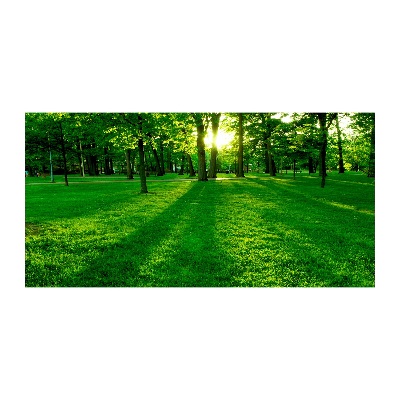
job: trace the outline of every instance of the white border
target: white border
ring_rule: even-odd
[[[230,398],[316,399],[393,398],[399,395],[397,364],[399,331],[395,324],[398,303],[397,202],[396,166],[398,143],[395,96],[399,93],[398,60],[394,57],[398,27],[392,2],[338,2],[324,6],[317,2],[193,2],[76,2],[21,2],[1,5],[4,22],[1,28],[5,51],[1,77],[3,160],[2,220],[1,281],[2,358],[1,364],[4,398],[56,399],[161,398]],[[23,252],[24,186],[23,173],[24,112],[34,111],[284,111],[369,111],[377,113],[377,225],[377,287],[373,289],[148,289],[24,289]]]

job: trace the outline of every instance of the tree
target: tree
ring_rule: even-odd
[[[302,147],[297,149],[302,152],[302,156],[306,161],[303,165],[308,168],[309,174],[316,172],[318,167],[320,166],[319,160],[320,156],[320,131],[318,127],[318,122],[315,114],[305,113],[292,113],[293,121],[290,125],[293,125],[293,128],[301,135],[301,139],[299,143]]]
[[[42,152],[42,154],[55,155],[55,161],[61,163],[64,177],[65,185],[68,186],[68,163],[69,159],[77,157],[76,145],[76,141],[74,137],[74,133],[75,119],[70,113],[27,113],[25,119],[26,143],[27,153],[30,153],[30,147],[34,142],[36,149]],[[44,173],[47,169],[46,165],[45,158],[41,156],[42,164],[37,170]],[[33,139],[32,134],[37,135],[36,139]],[[53,158],[51,162],[53,163]]]
[[[276,176],[276,168],[272,151],[272,147],[271,140],[273,134],[277,129],[280,126],[281,122],[279,119],[273,119],[272,117],[273,113],[260,113],[261,117],[263,129],[263,143],[265,151],[265,172],[270,174],[270,176]]]
[[[368,153],[367,168],[367,177],[375,177],[375,113],[356,113],[351,116],[352,121],[350,125],[355,132],[363,139],[366,144],[367,149]]]
[[[143,118],[141,114],[138,114],[138,134],[139,134],[138,138],[139,160],[139,172],[141,184],[141,193],[145,193],[144,194],[148,193],[147,185],[146,181],[145,160],[144,150],[143,131]]]
[[[244,177],[243,158],[243,113],[238,113],[238,156],[237,154],[238,160],[238,164],[236,176],[239,177]]]
[[[139,173],[141,185],[141,193],[145,194],[148,193],[146,178],[145,160],[144,139],[146,128],[145,124],[146,122],[146,118],[144,114],[138,113],[130,113],[128,114],[120,113],[121,121],[125,122],[130,128],[132,132],[137,138],[139,158]]]
[[[321,187],[325,186],[328,167],[334,170],[339,164],[339,174],[346,169],[364,170],[372,177],[375,172],[375,115],[371,113],[340,114],[336,113],[291,113],[289,123],[284,113],[90,113],[26,113],[26,168],[31,171],[48,172],[51,154],[56,174],[63,174],[67,186],[69,173],[78,172],[81,176],[114,173],[118,166],[126,170],[128,179],[133,179],[135,161],[139,168],[142,194],[147,192],[146,174],[150,169],[160,175],[166,170],[163,159],[168,162],[168,168],[182,174],[186,172],[193,176],[198,168],[198,180],[203,181],[216,176],[217,169],[231,170],[232,165],[237,176],[242,178],[251,165],[258,169],[265,164],[265,171],[273,176],[276,170],[275,163],[280,166],[308,168],[310,173],[314,172],[318,164],[321,177]],[[226,130],[236,133],[234,141],[223,148],[217,150],[216,141],[220,125]],[[204,139],[210,124],[212,129],[212,148],[206,149]],[[352,121],[347,127],[341,123],[345,117]],[[207,158],[210,150],[210,162],[207,175]]]
[[[169,163],[175,162],[181,165],[179,171],[180,175],[184,173],[185,167],[190,176],[196,176],[191,155],[195,153],[196,149],[196,140],[193,132],[196,128],[194,121],[193,115],[188,113],[165,113],[160,115],[160,121],[162,121],[159,126],[158,133],[160,137],[160,150],[161,148],[161,144],[166,144],[168,153]],[[164,154],[161,150],[160,155]],[[162,160],[160,165],[163,165]]]
[[[375,114],[371,114],[371,123],[370,144],[370,154],[368,168],[368,177],[375,177]]]
[[[208,114],[192,113],[192,116],[196,126],[197,132],[197,138],[198,160],[198,181],[207,181],[206,160],[204,139],[206,134],[208,122]]]
[[[211,115],[212,133],[213,135],[211,153],[210,162],[210,166],[208,176],[210,178],[216,178],[217,166],[217,157],[218,153],[217,144],[216,144],[219,126],[220,116],[221,118],[221,113],[212,113]]]
[[[66,148],[64,135],[62,123],[62,120],[57,120],[57,125],[59,129],[59,138],[61,147],[62,159],[63,159],[64,175],[65,185],[67,186],[69,185],[68,180],[68,170],[67,165]]]
[[[340,128],[339,123],[339,114],[336,114],[336,118],[335,119],[336,123],[337,135],[338,153],[339,159],[339,168],[338,172],[340,173],[344,173],[345,172],[344,165],[343,156],[342,137]]]
[[[336,117],[337,113],[330,113],[328,116],[328,113],[317,113],[317,115],[320,127],[320,159],[319,161],[320,165],[321,188],[324,188],[327,174],[326,171],[326,154],[328,138],[328,129],[332,122]]]
[[[40,171],[45,171],[50,159],[51,148],[49,128],[44,114],[32,113],[27,113],[25,116],[25,167],[31,176],[35,175]]]

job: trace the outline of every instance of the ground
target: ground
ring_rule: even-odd
[[[365,287],[375,285],[374,239],[374,180],[360,173],[338,174],[332,171],[323,190],[319,187],[320,179],[317,175],[300,174],[271,177],[261,174],[247,174],[246,178],[213,180],[201,182],[172,174],[160,178],[152,177],[148,181],[149,195],[139,194],[140,186],[139,177],[130,182],[121,176],[90,178],[70,177],[70,187],[62,185],[62,177],[56,177],[57,184],[49,183],[49,178],[26,178],[26,286],[46,286],[189,287]],[[220,174],[221,178],[234,177]]]

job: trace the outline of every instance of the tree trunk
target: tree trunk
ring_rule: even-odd
[[[155,149],[151,143],[151,147],[153,154],[155,162],[156,174],[157,176],[161,176],[164,174],[162,174],[160,162],[156,148]]]
[[[297,178],[296,177],[296,161],[294,158],[293,163],[293,179]]]
[[[239,113],[238,115],[239,119],[238,142],[238,165],[236,177],[244,177],[243,160],[243,113]]]
[[[147,133],[148,138],[149,136],[150,143],[150,147],[152,151],[155,162],[155,168],[156,174],[157,176],[161,176],[164,175],[162,171],[160,160],[155,145],[156,144],[155,141],[153,143],[153,139],[151,134],[149,133]]]
[[[271,176],[276,176],[276,168],[271,150],[271,140],[272,130],[270,121],[271,119],[271,115],[269,112],[267,115],[267,128],[266,143],[268,155],[268,167],[270,175]],[[265,123],[264,117],[262,113],[263,121],[264,125]]]
[[[145,171],[150,172],[152,172],[156,169],[153,166],[153,164],[151,154],[149,149],[147,155],[145,155]]]
[[[317,113],[318,118],[320,126],[321,137],[320,160],[320,168],[321,184],[321,188],[324,188],[327,174],[326,171],[326,155],[328,136],[328,130],[332,122],[336,117],[338,113],[331,113],[328,122],[327,119],[327,113]]]
[[[172,158],[171,150],[168,146],[167,148],[167,172],[171,172],[173,171],[173,167]]]
[[[204,141],[205,134],[204,129],[204,125],[201,125],[197,127],[197,131],[198,135],[197,136],[198,158],[198,180],[201,181],[207,181],[206,166],[205,144]]]
[[[91,162],[91,158],[90,157],[92,156],[86,156],[86,161],[88,169],[88,172],[89,176],[94,176],[94,170]]]
[[[317,170],[318,168],[319,170],[319,159],[315,159],[314,161],[313,159],[313,171],[316,172]]]
[[[139,172],[141,184],[141,193],[148,193],[147,185],[146,181],[145,160],[144,146],[143,142],[143,138],[139,138],[138,144],[139,154]]]
[[[131,149],[126,149],[125,154],[126,160],[127,174],[127,178],[129,179],[133,179],[133,175],[131,161]]]
[[[183,153],[181,161],[181,167],[178,175],[184,175],[184,166],[185,160],[185,156]]]
[[[146,181],[145,160],[145,156],[143,139],[142,134],[142,118],[140,114],[138,115],[139,129],[139,134],[140,136],[138,141],[139,157],[139,170],[141,185],[141,193],[146,194],[144,193],[148,193],[147,185]]]
[[[211,154],[210,162],[210,166],[208,176],[210,178],[216,178],[216,174],[217,160],[218,151],[216,143],[219,126],[220,116],[221,118],[221,113],[213,113],[211,118],[212,126],[212,130],[213,136]]]
[[[82,167],[82,162],[81,157],[78,153],[78,159],[79,175],[82,177],[84,177],[84,171]]]
[[[266,131],[264,131],[263,134],[263,138],[264,154],[264,158],[265,168],[264,172],[267,174],[270,173],[269,153],[268,148],[268,135]],[[264,123],[264,120],[263,121]]]
[[[99,174],[98,171],[97,161],[97,157],[92,155],[91,155],[86,158],[86,159],[88,167],[88,171],[90,176],[95,176]]]
[[[272,176],[276,176],[276,169],[271,150],[271,127],[269,121],[271,118],[271,114],[260,113],[263,129],[263,143],[264,147],[265,173],[269,173],[271,177]],[[266,122],[265,116],[267,116],[267,120]]]
[[[160,161],[161,171],[162,175],[165,175],[164,151],[164,147],[162,138],[160,138],[160,145],[159,143],[160,149]]]
[[[276,176],[276,170],[275,165],[271,151],[271,141],[269,137],[267,140],[268,157],[268,161],[269,169],[270,176]]]
[[[108,154],[108,149],[106,146],[104,149],[104,169],[105,175],[111,175],[113,172],[112,166],[112,162]]]
[[[273,157],[271,154],[271,165],[273,173],[274,174],[270,176],[276,176],[277,170],[275,162]]]
[[[62,126],[62,124],[63,123],[59,122],[60,134],[60,138],[62,154],[63,164],[64,171],[64,175],[65,185],[69,187],[68,178],[67,161],[66,157],[66,153],[64,137]]]
[[[326,113],[317,113],[320,127],[320,141],[321,145],[320,150],[320,168],[321,184],[321,188],[324,188],[325,184],[325,180],[327,175],[326,172],[326,158],[327,140],[328,132],[326,124]]]
[[[309,156],[308,163],[309,174],[313,173],[314,172],[313,165],[313,160],[311,156]]]
[[[80,139],[78,137],[77,142],[78,154],[79,166],[80,176],[85,177],[84,159],[83,155],[82,144]]]
[[[111,172],[111,174],[114,174],[113,159],[110,157],[109,163]]]
[[[375,113],[373,116],[373,126],[371,132],[371,144],[369,161],[368,170],[368,177],[375,177]]]
[[[192,177],[196,176],[193,166],[193,164],[190,154],[187,153],[186,155],[188,163],[189,171],[189,176]]]
[[[195,120],[197,132],[197,138],[198,160],[198,181],[207,181],[206,164],[205,145],[204,141],[205,133],[205,128],[203,119],[200,114],[192,114]]]
[[[344,173],[345,171],[344,166],[343,155],[342,144],[341,133],[339,125],[339,119],[337,114],[336,117],[336,124],[338,139],[338,147],[339,165],[339,173]]]
[[[318,118],[320,127],[320,141],[321,145],[320,150],[320,160],[319,162],[320,166],[319,173],[321,177],[321,188],[324,188],[327,174],[326,171],[326,158],[327,142],[328,136],[327,117],[327,113],[317,113]]]

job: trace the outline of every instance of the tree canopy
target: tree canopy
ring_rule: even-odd
[[[32,175],[53,173],[64,175],[65,184],[68,185],[68,174],[99,175],[126,174],[128,179],[132,179],[135,174],[139,174],[142,184],[142,192],[147,193],[146,178],[152,174],[160,176],[168,172],[197,176],[199,181],[206,181],[210,178],[216,178],[217,173],[234,173],[240,178],[250,171],[274,175],[292,170],[294,178],[297,170],[306,170],[309,174],[318,173],[321,178],[321,187],[325,185],[328,172],[343,173],[347,170],[363,171],[372,178],[375,173],[375,113],[288,113],[280,112],[258,113],[211,113],[27,113],[25,120],[25,140],[26,144],[25,159],[26,170]],[[222,145],[217,145],[219,136],[231,140],[221,140]],[[207,143],[208,134],[212,139]]]

